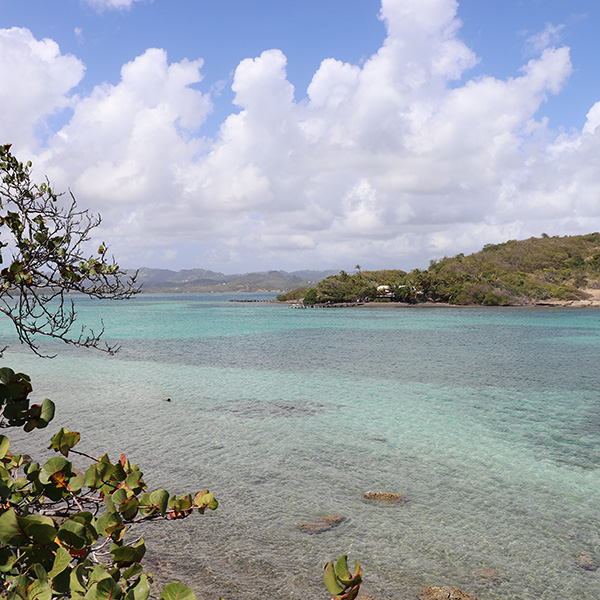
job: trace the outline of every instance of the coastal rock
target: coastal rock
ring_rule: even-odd
[[[364,500],[381,502],[386,503],[391,503],[404,502],[408,499],[406,497],[394,492],[368,491],[362,495]]]
[[[422,590],[417,596],[421,600],[479,600],[478,598],[463,591],[458,588],[451,586],[446,586],[442,587],[429,587]]]
[[[585,570],[592,571],[596,571],[600,565],[598,561],[595,556],[588,552],[582,551],[576,554],[577,563],[579,567]]]
[[[486,580],[491,581],[498,581],[500,578],[499,572],[495,569],[489,568],[479,568],[481,569],[476,569],[472,571],[472,575],[477,578]]]
[[[297,526],[303,532],[311,534],[317,534],[325,532],[337,526],[347,519],[341,515],[327,515],[319,518],[313,522],[298,523]]]

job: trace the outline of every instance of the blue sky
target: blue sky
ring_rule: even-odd
[[[598,70],[600,5],[596,0],[397,0],[224,0],[217,2],[162,0],[0,0],[0,141],[13,143],[15,152],[34,161],[36,177],[48,175],[59,189],[72,189],[81,205],[103,214],[99,237],[107,242],[124,267],[202,268],[234,273],[268,269],[339,268],[409,268],[426,266],[430,258],[477,250],[484,244],[545,233],[556,235],[596,232],[600,215],[600,74]]]

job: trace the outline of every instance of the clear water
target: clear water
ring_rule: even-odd
[[[146,296],[125,303],[79,302],[81,318],[90,322],[103,318],[108,338],[123,346],[117,357],[59,347],[58,359],[40,360],[13,343],[8,323],[0,323],[4,341],[11,344],[2,363],[32,375],[37,395],[52,397],[60,408],[54,428],[34,435],[39,448],[60,425],[83,432],[83,446],[94,454],[109,449],[114,457],[123,452],[143,468],[150,485],[181,493],[209,487],[222,502],[217,512],[139,529],[153,550],[150,557],[158,573],[189,583],[203,598],[298,599],[327,597],[321,582],[323,563],[344,553],[361,561],[365,574],[364,590],[380,600],[412,598],[427,585],[455,585],[486,600],[598,600],[600,572],[580,569],[575,554],[586,551],[600,558],[600,312],[593,310],[473,308],[382,308],[291,310],[287,306],[228,302],[226,296]],[[320,535],[306,535],[296,525],[331,513],[346,516],[346,522]],[[363,502],[361,495],[368,490],[396,491],[408,497],[407,503],[384,507]],[[498,570],[499,581],[484,581],[472,572],[483,567]]]

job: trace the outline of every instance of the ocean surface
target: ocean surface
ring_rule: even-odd
[[[179,521],[139,526],[135,532],[147,538],[153,570],[162,577],[180,580],[194,588],[200,598],[237,600],[328,598],[322,583],[322,565],[344,553],[362,562],[366,592],[379,600],[408,600],[426,586],[454,585],[485,600],[599,600],[600,570],[587,571],[578,564],[578,552],[600,557],[600,311],[591,309],[396,307],[292,310],[283,304],[230,302],[239,296],[211,295],[142,295],[122,304],[76,299],[82,323],[104,322],[107,340],[122,345],[116,356],[49,344],[45,350],[59,353],[55,360],[39,359],[18,345],[7,321],[0,321],[3,345],[9,345],[1,364],[32,375],[35,399],[52,398],[57,404],[57,417],[47,430],[12,436],[15,451],[27,436],[27,451],[42,450],[61,425],[82,432],[81,450],[117,458],[122,451],[143,470],[150,488],[165,487],[176,494],[210,488],[221,502],[217,511]],[[309,535],[297,526],[329,515],[342,515],[347,520],[325,533]],[[384,506],[363,501],[367,490],[397,492],[407,497],[406,503]],[[495,569],[497,580],[481,578],[480,569]]]

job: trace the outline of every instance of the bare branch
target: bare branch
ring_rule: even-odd
[[[73,331],[77,316],[72,300],[66,295],[76,293],[99,299],[126,299],[139,292],[135,275],[131,276],[121,270],[102,243],[91,257],[85,253],[84,246],[90,239],[92,230],[101,225],[100,217],[78,208],[73,194],[69,191],[66,203],[63,196],[54,192],[48,180],[38,186],[30,180],[30,163],[24,165],[11,154],[9,145],[0,146],[0,263],[3,263],[2,250],[11,254],[9,264],[0,270],[0,311],[10,319],[15,327],[19,340],[42,357],[38,340],[44,337],[55,339],[80,347],[93,347],[112,354],[119,348],[101,342],[104,325],[98,332],[83,326],[77,335]]]

